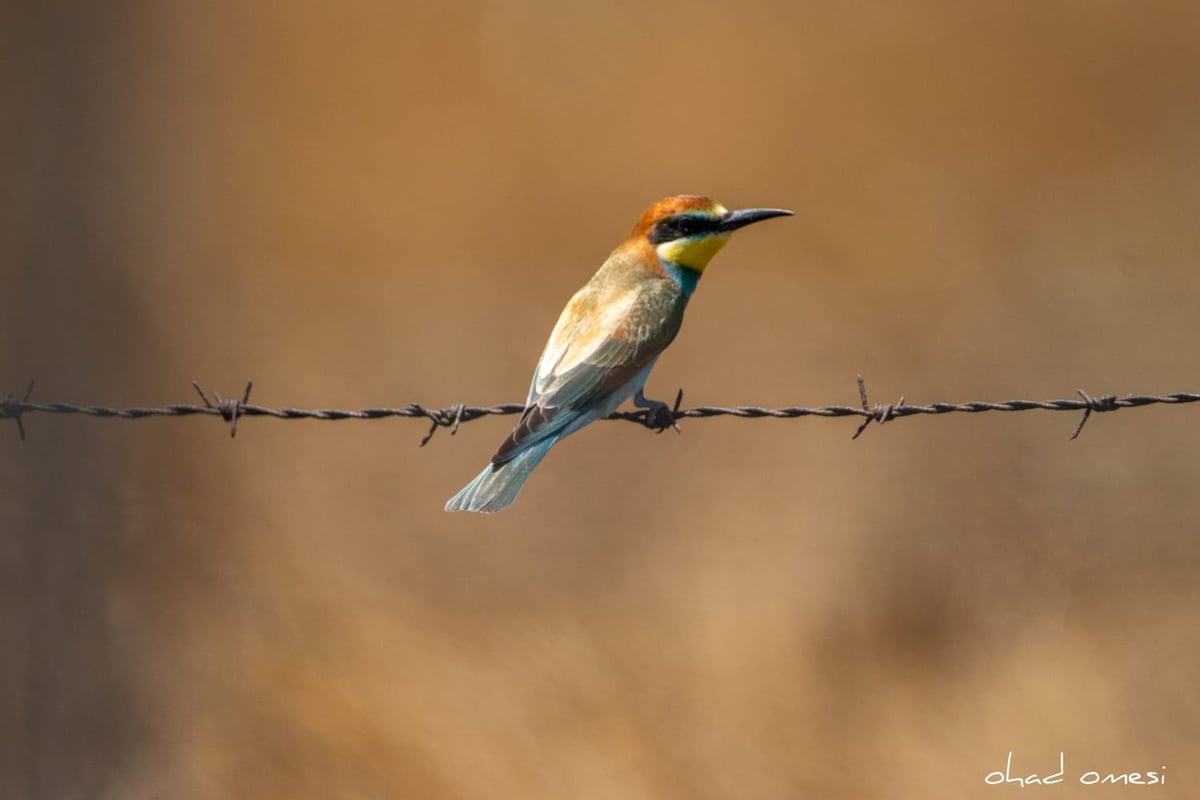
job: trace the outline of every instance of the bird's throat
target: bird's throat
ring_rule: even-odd
[[[659,245],[655,248],[656,254],[665,271],[678,283],[685,294],[689,296],[693,293],[702,273],[711,260],[725,245],[729,239],[729,235],[706,235],[673,240]]]
[[[672,262],[662,261],[663,267],[667,273],[680,287],[685,296],[690,297],[695,290],[701,276],[701,271]]]
[[[730,238],[728,234],[707,234],[664,242],[656,247],[656,254],[664,264],[671,263],[702,273],[712,258],[723,248]]]

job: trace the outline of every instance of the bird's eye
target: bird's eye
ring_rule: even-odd
[[[656,245],[665,242],[688,237],[703,233],[713,228],[713,223],[703,217],[687,214],[683,214],[666,218],[658,222],[651,231],[649,236],[651,243]]]

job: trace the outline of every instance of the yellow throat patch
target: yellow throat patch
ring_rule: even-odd
[[[730,237],[729,233],[712,234],[672,240],[656,246],[656,253],[661,260],[673,263],[702,273],[709,262],[726,244]]]

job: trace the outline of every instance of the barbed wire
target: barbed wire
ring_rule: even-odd
[[[1016,400],[997,402],[936,403],[910,406],[902,395],[896,403],[870,404],[862,375],[857,376],[860,406],[844,406],[763,408],[754,406],[681,408],[683,389],[678,391],[673,406],[614,413],[605,419],[633,421],[659,433],[671,428],[678,430],[679,419],[729,416],[747,419],[773,418],[790,419],[811,416],[831,418],[860,416],[861,420],[851,439],[857,439],[872,421],[881,424],[908,416],[956,413],[1011,412],[1034,410],[1083,412],[1070,439],[1076,439],[1093,412],[1107,412],[1159,404],[1173,405],[1200,402],[1200,394],[1180,392],[1164,395],[1093,396],[1079,389],[1079,398],[1038,401]],[[431,424],[418,446],[425,446],[440,427],[448,428],[453,436],[461,424],[487,416],[519,414],[525,409],[523,404],[503,404],[479,407],[459,404],[433,409],[417,403],[395,408],[366,408],[357,410],[274,408],[248,403],[254,382],[248,382],[240,399],[225,398],[214,392],[212,401],[197,381],[191,383],[203,403],[121,408],[54,402],[32,402],[33,381],[20,398],[10,393],[0,398],[0,419],[14,419],[22,442],[27,438],[22,416],[32,413],[69,414],[126,419],[199,415],[218,416],[230,425],[230,437],[236,436],[239,418],[265,416],[283,419],[345,420],[396,417],[426,418]]]

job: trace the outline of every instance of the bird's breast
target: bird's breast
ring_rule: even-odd
[[[635,298],[624,317],[623,323],[614,335],[627,341],[640,343],[640,347],[659,352],[671,342],[680,328],[688,297],[672,279],[664,277],[657,277],[643,282],[635,291]]]

